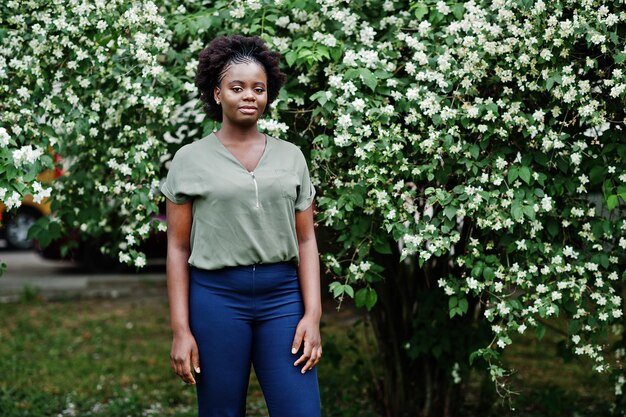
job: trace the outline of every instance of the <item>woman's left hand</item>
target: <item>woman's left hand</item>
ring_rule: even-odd
[[[319,320],[312,317],[308,317],[305,315],[298,324],[292,346],[292,354],[296,354],[299,350],[303,341],[304,341],[304,351],[302,355],[294,364],[295,367],[307,361],[300,372],[304,374],[308,370],[312,369],[319,361],[321,359],[322,353],[321,338],[319,328]]]

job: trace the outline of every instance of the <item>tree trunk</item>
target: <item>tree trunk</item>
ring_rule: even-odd
[[[384,398],[380,399],[385,417],[455,417],[463,400],[462,384],[453,382],[452,369],[455,362],[466,370],[470,352],[483,345],[487,334],[471,313],[450,320],[448,310],[448,297],[437,284],[437,279],[450,273],[448,259],[431,259],[421,268],[417,267],[417,258],[411,259],[412,263],[400,263],[398,251],[390,255],[377,255],[374,260],[385,268],[385,280],[375,286],[379,299],[371,314],[372,325],[378,344],[381,377],[379,381]],[[470,313],[476,304],[476,300],[470,300]]]

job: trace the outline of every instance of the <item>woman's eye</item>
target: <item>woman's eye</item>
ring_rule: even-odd
[[[257,88],[255,91],[260,94],[264,92],[265,90],[261,88]]]
[[[233,91],[238,92],[242,90],[242,88],[240,87],[235,87],[234,86]]]

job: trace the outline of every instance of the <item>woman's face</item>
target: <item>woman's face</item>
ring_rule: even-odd
[[[254,62],[247,62],[243,63],[232,63],[224,75],[218,87],[215,87],[214,94],[215,101],[219,103],[222,108],[223,117],[222,122],[230,121],[233,124],[245,126],[255,124],[263,113],[267,103],[267,77],[262,66]]]

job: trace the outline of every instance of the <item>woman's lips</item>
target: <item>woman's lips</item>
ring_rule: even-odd
[[[257,110],[257,108],[253,107],[240,107],[239,109],[242,113],[247,114],[252,114],[256,112]]]

